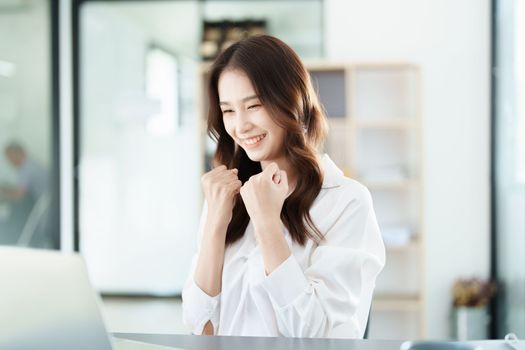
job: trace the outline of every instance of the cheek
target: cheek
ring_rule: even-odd
[[[233,137],[233,133],[235,129],[235,125],[232,122],[232,121],[227,118],[223,118],[223,124],[226,131],[231,137]]]
[[[285,136],[284,132],[282,132],[279,138],[279,148],[283,148],[285,143]]]
[[[276,127],[273,131],[274,139],[274,143],[275,143],[277,147],[281,147],[283,145],[285,138],[285,134],[284,130],[278,127]]]

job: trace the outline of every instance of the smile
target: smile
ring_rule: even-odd
[[[260,141],[266,137],[266,134],[263,134],[252,137],[243,139],[242,138],[242,143],[247,147],[252,148],[256,146],[260,143]]]

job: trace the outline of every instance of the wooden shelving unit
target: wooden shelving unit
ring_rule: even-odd
[[[422,75],[417,65],[406,63],[389,63],[359,64],[311,62],[306,64],[328,116],[330,134],[325,146],[325,151],[347,175],[366,185],[372,194],[380,227],[385,235],[387,266],[379,278],[372,306],[371,322],[372,334],[379,338],[396,336],[400,339],[425,338],[425,304],[424,275],[423,188],[420,84]],[[394,237],[396,232],[406,238],[408,232],[411,238],[389,243],[388,232]],[[407,329],[405,321],[407,317],[415,318],[415,329]],[[404,325],[398,330],[386,329],[385,325],[396,328],[396,322]],[[375,322],[387,314],[387,321]],[[405,285],[410,286],[402,289],[396,283]]]
[[[390,311],[413,312],[419,312],[422,306],[420,296],[416,294],[417,295],[379,295],[375,296],[372,306],[372,312]]]

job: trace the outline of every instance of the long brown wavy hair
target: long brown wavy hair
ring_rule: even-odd
[[[322,240],[323,236],[310,217],[309,211],[322,186],[323,174],[317,160],[317,148],[324,140],[327,128],[326,117],[320,106],[317,96],[312,86],[309,74],[296,53],[286,44],[277,38],[266,35],[260,35],[241,40],[228,48],[217,57],[210,70],[208,84],[209,109],[207,127],[207,132],[217,143],[217,149],[214,158],[214,163],[223,164],[230,168],[239,168],[238,176],[243,184],[252,176],[262,171],[260,162],[253,162],[241,147],[235,145],[234,141],[226,131],[219,103],[218,81],[224,70],[239,70],[245,73],[250,80],[262,104],[277,125],[285,129],[285,139],[284,146],[285,156],[297,174],[297,183],[295,189],[285,201],[281,213],[281,219],[294,241],[304,246],[308,237],[317,242]],[[243,236],[250,219],[241,196],[236,195],[232,218],[227,230],[226,243],[231,244]]]

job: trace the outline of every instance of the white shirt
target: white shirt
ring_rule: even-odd
[[[193,277],[198,254],[194,258],[189,277],[183,290],[183,320],[194,334],[202,334],[204,325],[210,320],[216,335],[361,338],[366,326],[375,280],[385,263],[385,250],[373,208],[370,194],[366,187],[351,179],[345,177],[328,156],[324,154],[321,164],[324,174],[322,188],[310,210],[310,214],[318,229],[326,238],[318,244],[309,239],[303,247],[293,241],[283,225],[284,234],[292,254],[270,274],[266,276],[262,255],[255,238],[253,225],[250,221],[243,237],[227,247],[225,251],[221,294],[211,298],[195,284]],[[206,217],[206,204],[201,221],[201,231]]]

